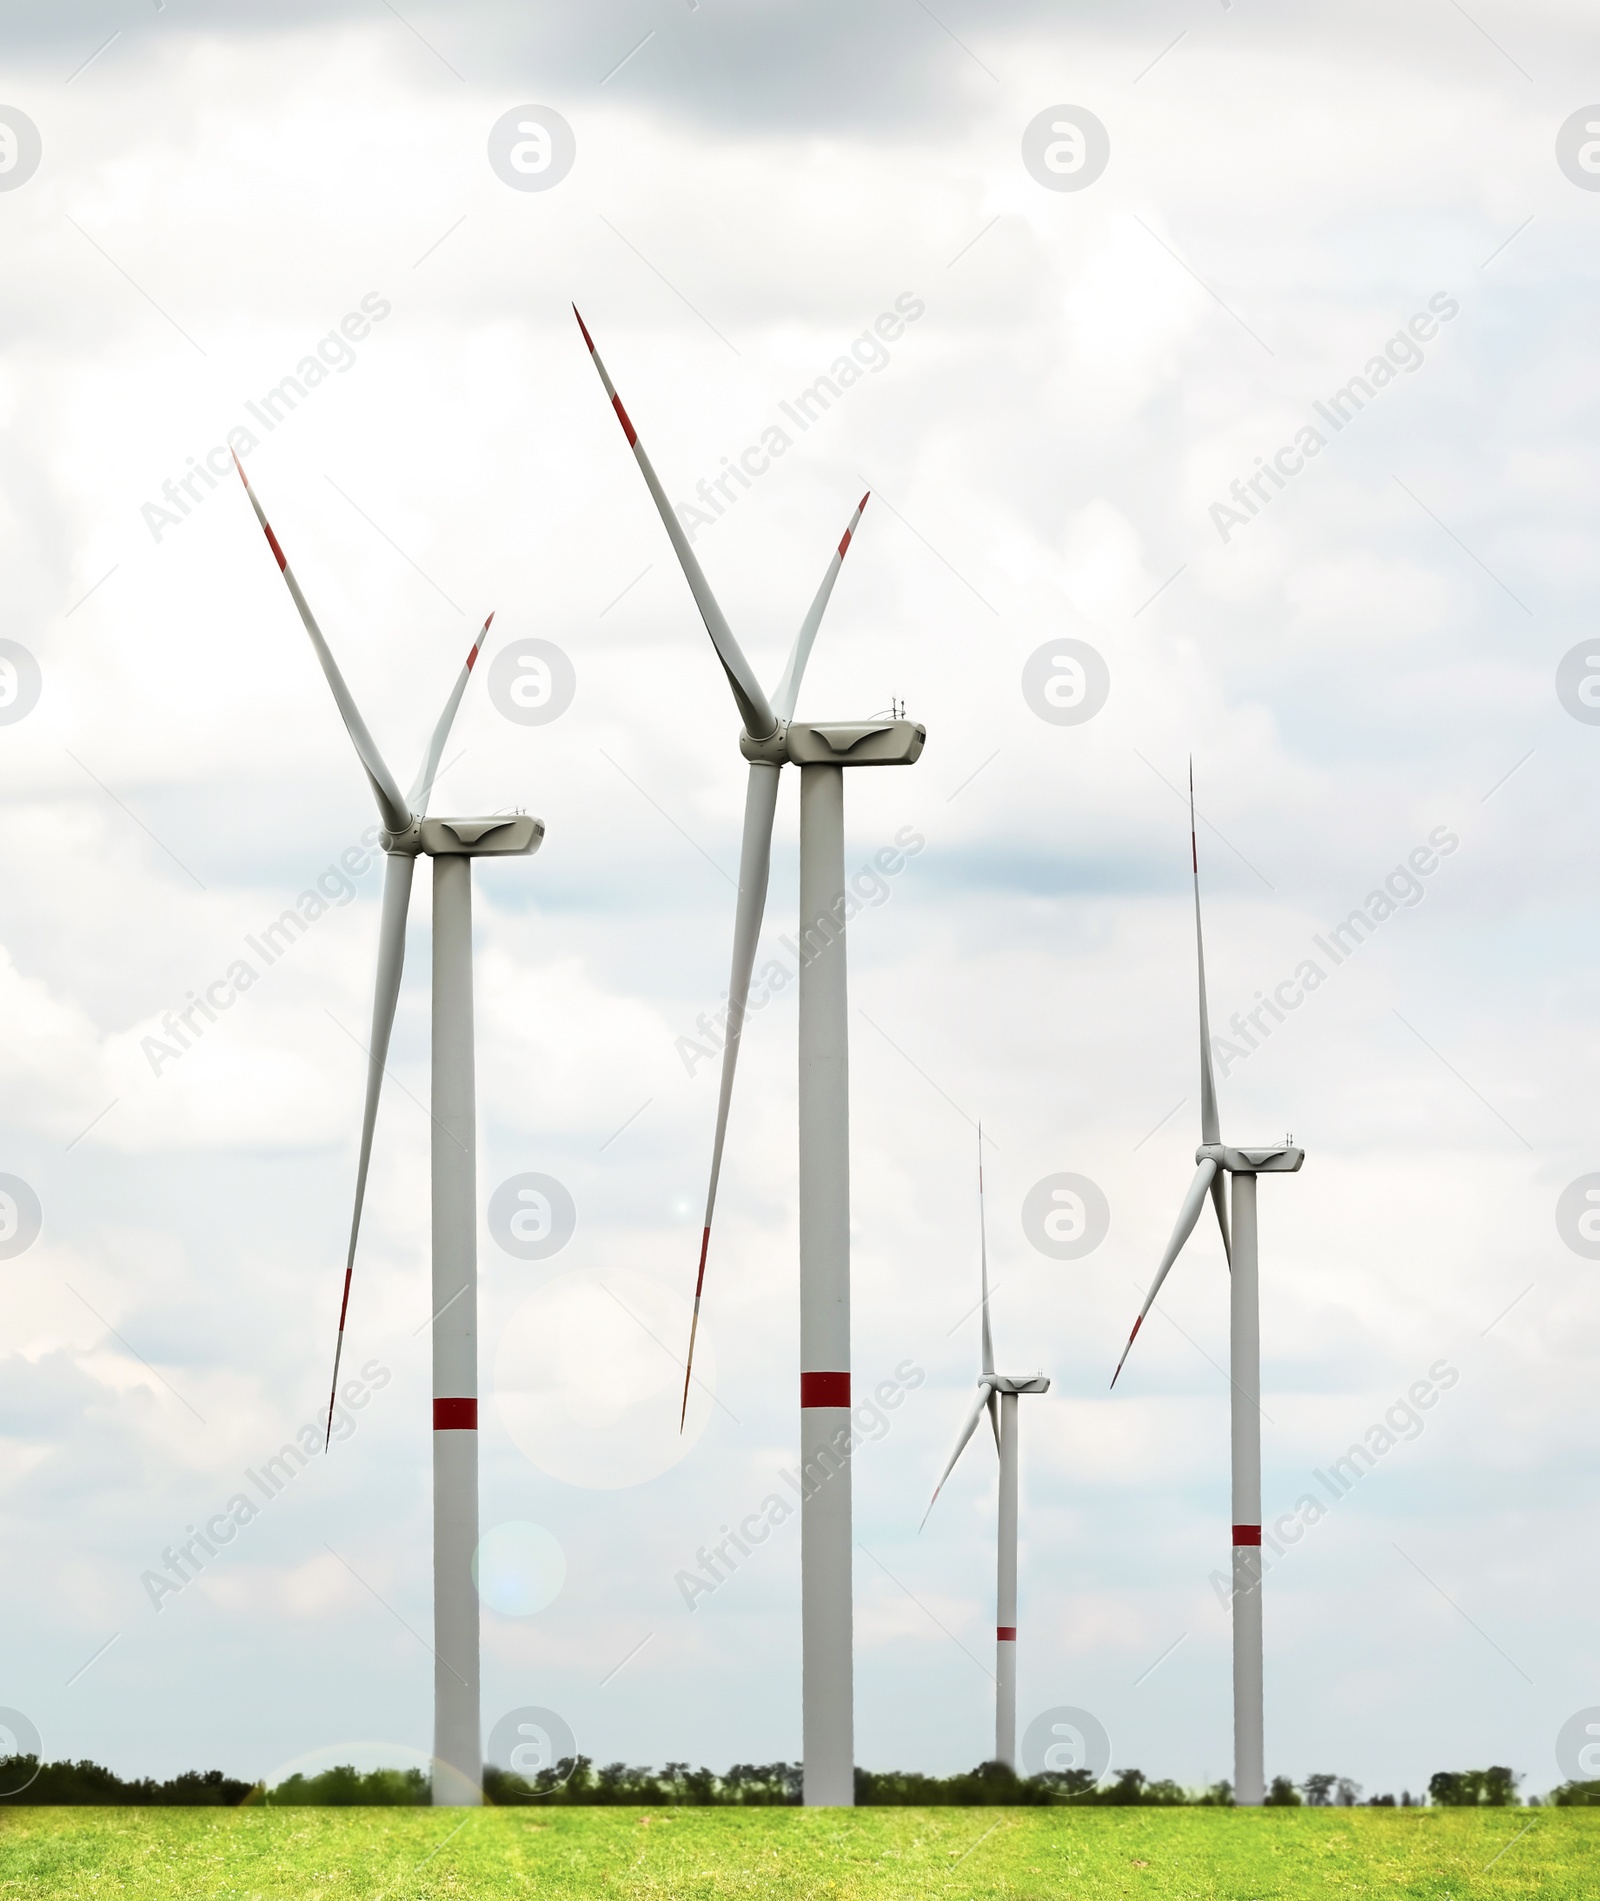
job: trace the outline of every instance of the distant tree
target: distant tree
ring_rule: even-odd
[[[1196,1805],[1201,1806],[1211,1806],[1230,1807],[1235,1805],[1232,1784],[1226,1778],[1212,1785],[1196,1798]]]
[[[1312,1806],[1326,1806],[1330,1804],[1331,1796],[1338,1779],[1334,1774],[1316,1773],[1307,1776],[1301,1786],[1307,1803]]]
[[[647,1794],[629,1792],[621,1796],[603,1791],[590,1759],[580,1755],[563,1758],[528,1777],[489,1765],[484,1767],[482,1782],[485,1798],[491,1805],[512,1806],[528,1802],[551,1803],[602,1803],[619,1799],[635,1802],[651,1800]],[[646,1774],[650,1772],[623,1772],[627,1774]]]
[[[1480,1799],[1488,1806],[1514,1806],[1518,1804],[1516,1785],[1522,1779],[1508,1767],[1496,1766],[1483,1772],[1483,1792]]]
[[[1292,1781],[1287,1776],[1275,1776],[1265,1797],[1265,1805],[1270,1806],[1300,1806],[1302,1799]]]
[[[1091,1770],[1082,1767],[1063,1771],[1045,1771],[1032,1780],[1059,1799],[1066,1800],[1091,1799],[1097,1787],[1097,1779]]]
[[[237,1806],[255,1793],[256,1785],[224,1776],[220,1770],[188,1771],[161,1783],[149,1778],[129,1782],[93,1761],[39,1763],[35,1756],[0,1758],[0,1782],[13,1786],[15,1793],[0,1797],[0,1802],[14,1805],[69,1804],[181,1806]]]
[[[1145,1784],[1141,1800],[1143,1804],[1155,1806],[1179,1806],[1189,1804],[1192,1799],[1187,1791],[1172,1779],[1165,1778],[1149,1781]]]
[[[1429,1781],[1429,1794],[1435,1805],[1452,1807],[1481,1806],[1517,1806],[1516,1783],[1521,1779],[1508,1767],[1495,1766],[1487,1769],[1435,1773]]]
[[[1600,1781],[1579,1781],[1566,1783],[1551,1791],[1548,1800],[1552,1805],[1565,1806],[1600,1806]]]
[[[350,1765],[340,1765],[308,1778],[299,1772],[263,1794],[261,1800],[272,1806],[421,1806],[430,1802],[428,1780],[422,1769],[375,1769],[363,1774]]]
[[[1396,1806],[1396,1800],[1393,1794],[1374,1795],[1370,1800],[1368,1806],[1392,1808]]]
[[[874,1772],[858,1768],[855,1773],[856,1800],[861,1805],[987,1806],[992,1805],[1040,1805],[1056,1800],[1055,1776],[1025,1779],[1018,1778],[1014,1770],[998,1761],[989,1761],[945,1779],[909,1772]]]
[[[765,1806],[798,1803],[802,1792],[802,1765],[795,1763],[778,1762],[764,1765],[734,1764],[721,1781],[728,1798],[743,1805]]]
[[[1338,1806],[1351,1807],[1356,1806],[1361,1790],[1361,1785],[1345,1777],[1340,1777],[1337,1784],[1336,1800]]]

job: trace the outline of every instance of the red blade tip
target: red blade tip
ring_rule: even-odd
[[[1143,1314],[1136,1320],[1114,1374],[1111,1384],[1113,1389],[1130,1353],[1132,1345],[1142,1324]]]
[[[870,498],[870,490],[863,495],[858,506],[858,514],[863,511]]]
[[[591,354],[595,353],[595,345],[574,302],[572,307],[582,335]]]

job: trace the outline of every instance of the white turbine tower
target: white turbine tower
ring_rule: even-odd
[[[845,922],[854,901],[846,892],[843,857],[843,769],[850,766],[912,764],[921,753],[926,729],[901,719],[822,724],[793,722],[792,715],[815,636],[867,498],[857,506],[796,638],[775,698],[769,701],[734,637],[580,316],[575,312],[587,348],[661,517],[735,699],[743,727],[738,745],[749,766],[720,1095],[685,1377],[685,1406],[737,1055],[765,903],[779,774],[786,762],[801,767],[799,1047],[799,1218],[801,1318],[802,1602],[804,1802],[809,1806],[854,1804],[853,1729],[848,1058]]]
[[[402,797],[364,722],[236,455],[241,480],[309,636],[378,803],[386,868],[362,1132],[330,1398],[329,1435],[380,1092],[403,968],[407,915],[416,857],[433,858],[432,1078],[431,1118],[435,1725],[431,1798],[438,1806],[482,1803],[479,1607],[472,1566],[478,1540],[475,1101],[470,867],[473,856],[531,855],[543,840],[544,822],[522,814],[460,819],[429,818],[425,814],[448,734],[490,623],[487,619],[451,691],[409,795]]]
[[[978,1172],[981,1281],[981,1349],[978,1393],[924,1515],[923,1524],[970,1440],[984,1411],[988,1412],[999,1458],[999,1487],[997,1541],[997,1642],[995,1743],[994,1760],[1016,1769],[1016,1674],[1019,1442],[1017,1403],[1019,1395],[1045,1393],[1051,1384],[1047,1376],[1002,1376],[996,1375],[990,1322],[980,1126]]]
[[[1113,1387],[1136,1337],[1168,1273],[1196,1225],[1208,1193],[1213,1201],[1231,1271],[1230,1316],[1234,1742],[1234,1795],[1239,1806],[1261,1805],[1265,1795],[1261,1562],[1260,1375],[1256,1175],[1296,1171],[1303,1165],[1304,1151],[1289,1144],[1240,1150],[1222,1143],[1212,1063],[1202,934],[1191,764],[1190,781],[1191,835],[1199,993],[1201,1143],[1196,1152],[1197,1173],[1112,1381]],[[1222,1177],[1231,1178],[1233,1220],[1231,1241]]]

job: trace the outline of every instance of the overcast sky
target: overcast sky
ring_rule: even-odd
[[[1557,1200],[1600,1163],[1596,730],[1562,704],[1556,669],[1595,621],[1600,197],[1562,126],[1600,95],[1600,32],[1579,4],[1408,8],[1188,0],[1114,8],[640,0],[605,8],[76,2],[4,11],[1,115],[18,143],[0,196],[6,723],[0,731],[0,1169],[37,1196],[43,1227],[0,1240],[0,1695],[61,1755],[138,1773],[420,1759],[430,1740],[427,870],[421,873],[346,1354],[375,1387],[357,1422],[158,1610],[144,1576],[318,1413],[326,1392],[360,1112],[381,871],[372,863],[271,967],[246,947],[373,826],[370,797],[280,578],[225,462],[230,433],[402,785],[475,630],[558,646],[577,682],[569,709],[541,726],[506,718],[480,666],[434,809],[539,813],[544,849],[476,875],[484,1521],[504,1558],[485,1617],[485,1724],[524,1704],[557,1710],[596,1760],[728,1762],[799,1756],[798,1534],[791,1522],[691,1611],[676,1576],[781,1483],[796,1451],[795,1002],[782,991],[748,1030],[701,1337],[705,1393],[674,1432],[716,1088],[685,1044],[725,990],[744,773],[727,686],[569,314],[576,300],[676,501],[767,440],[695,544],[739,636],[769,684],[859,493],[874,490],[807,675],[801,717],[865,717],[902,698],[929,738],[914,769],[851,776],[845,853],[852,871],[907,830],[925,841],[850,931],[857,1384],[921,1376],[855,1463],[857,1760],[948,1773],[991,1752],[995,1463],[982,1438],[916,1534],[977,1372],[975,1120],[984,1119],[1000,1366],[1055,1382],[1024,1407],[1019,1712],[1091,1710],[1123,1763],[1193,1784],[1231,1773],[1229,1623],[1210,1580],[1229,1563],[1227,1273],[1203,1222],[1112,1396],[1107,1382],[1192,1172],[1199,1114],[1185,774],[1194,757],[1214,1025],[1295,995],[1223,1063],[1224,1134],[1305,1144],[1304,1172],[1260,1187],[1265,1513],[1279,1519],[1419,1381],[1445,1384],[1266,1581],[1267,1772],[1341,1771],[1378,1793],[1493,1761],[1551,1787],[1560,1725],[1600,1696],[1595,1620],[1600,1265],[1563,1240]],[[489,1232],[489,1196],[528,1171],[565,1185],[577,1229],[553,1257],[516,1259]],[[1071,1262],[1030,1244],[1023,1199],[1057,1172],[1088,1177],[1110,1207],[1107,1237]],[[515,189],[490,164],[490,129],[520,106],[561,116],[574,162],[549,189]],[[1067,638],[1100,656],[1110,696],[1076,725],[1042,719],[1023,685],[1030,656]],[[1054,107],[1107,135],[1105,169],[1077,190],[1050,172],[1026,129]],[[797,789],[785,775],[763,961],[795,922]],[[222,981],[231,1000],[179,1056],[153,1060],[163,1018]],[[783,410],[855,347],[860,374],[803,430]],[[1340,963],[1315,944],[1360,907],[1371,925]],[[305,395],[268,430],[256,411],[295,375]]]

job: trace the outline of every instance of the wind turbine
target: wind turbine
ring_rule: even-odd
[[[460,819],[425,816],[446,740],[493,615],[486,620],[448,697],[411,790],[404,799],[370,734],[236,454],[241,480],[308,634],[377,801],[386,866],[364,1112],[329,1409],[329,1435],[379,1098],[404,961],[406,923],[416,857],[433,859],[432,1063],[431,1145],[435,1721],[431,1799],[437,1805],[471,1806],[482,1803],[479,1608],[472,1567],[478,1541],[475,1096],[471,924],[471,858],[531,854],[539,848],[544,822],[523,814]]]
[[[803,1801],[808,1805],[853,1805],[852,1543],[850,1465],[848,1033],[845,923],[849,907],[843,865],[843,772],[846,767],[910,764],[921,754],[926,728],[901,719],[821,724],[792,721],[801,681],[828,600],[868,497],[855,510],[796,638],[775,697],[769,701],[728,624],[576,307],[582,337],[661,517],[733,694],[743,727],[738,746],[749,765],[720,1096],[685,1378],[685,1407],[738,1050],[765,901],[779,776],[785,762],[801,767],[799,1043],[799,1220],[801,1324],[802,1602]]]
[[[999,1458],[999,1493],[997,1539],[997,1639],[995,1760],[1014,1770],[1016,1762],[1016,1655],[1019,1444],[1017,1397],[1049,1391],[1050,1381],[1046,1376],[1000,1376],[995,1373],[990,1322],[980,1125],[978,1169],[981,1281],[981,1350],[978,1395],[966,1419],[953,1452],[933,1492],[922,1523],[926,1523],[939,1494],[972,1437],[981,1414],[987,1409]]]
[[[1199,1000],[1201,1145],[1196,1150],[1197,1173],[1180,1211],[1177,1223],[1113,1377],[1113,1387],[1137,1335],[1167,1275],[1195,1227],[1208,1193],[1214,1205],[1230,1267],[1230,1344],[1235,1802],[1242,1806],[1261,1806],[1265,1797],[1262,1620],[1258,1246],[1256,1179],[1259,1174],[1297,1172],[1304,1162],[1304,1151],[1289,1144],[1240,1150],[1222,1143],[1213,1071],[1204,962],[1191,763],[1190,774],[1191,846],[1194,886]],[[1222,1177],[1231,1178],[1233,1229],[1231,1239]]]

